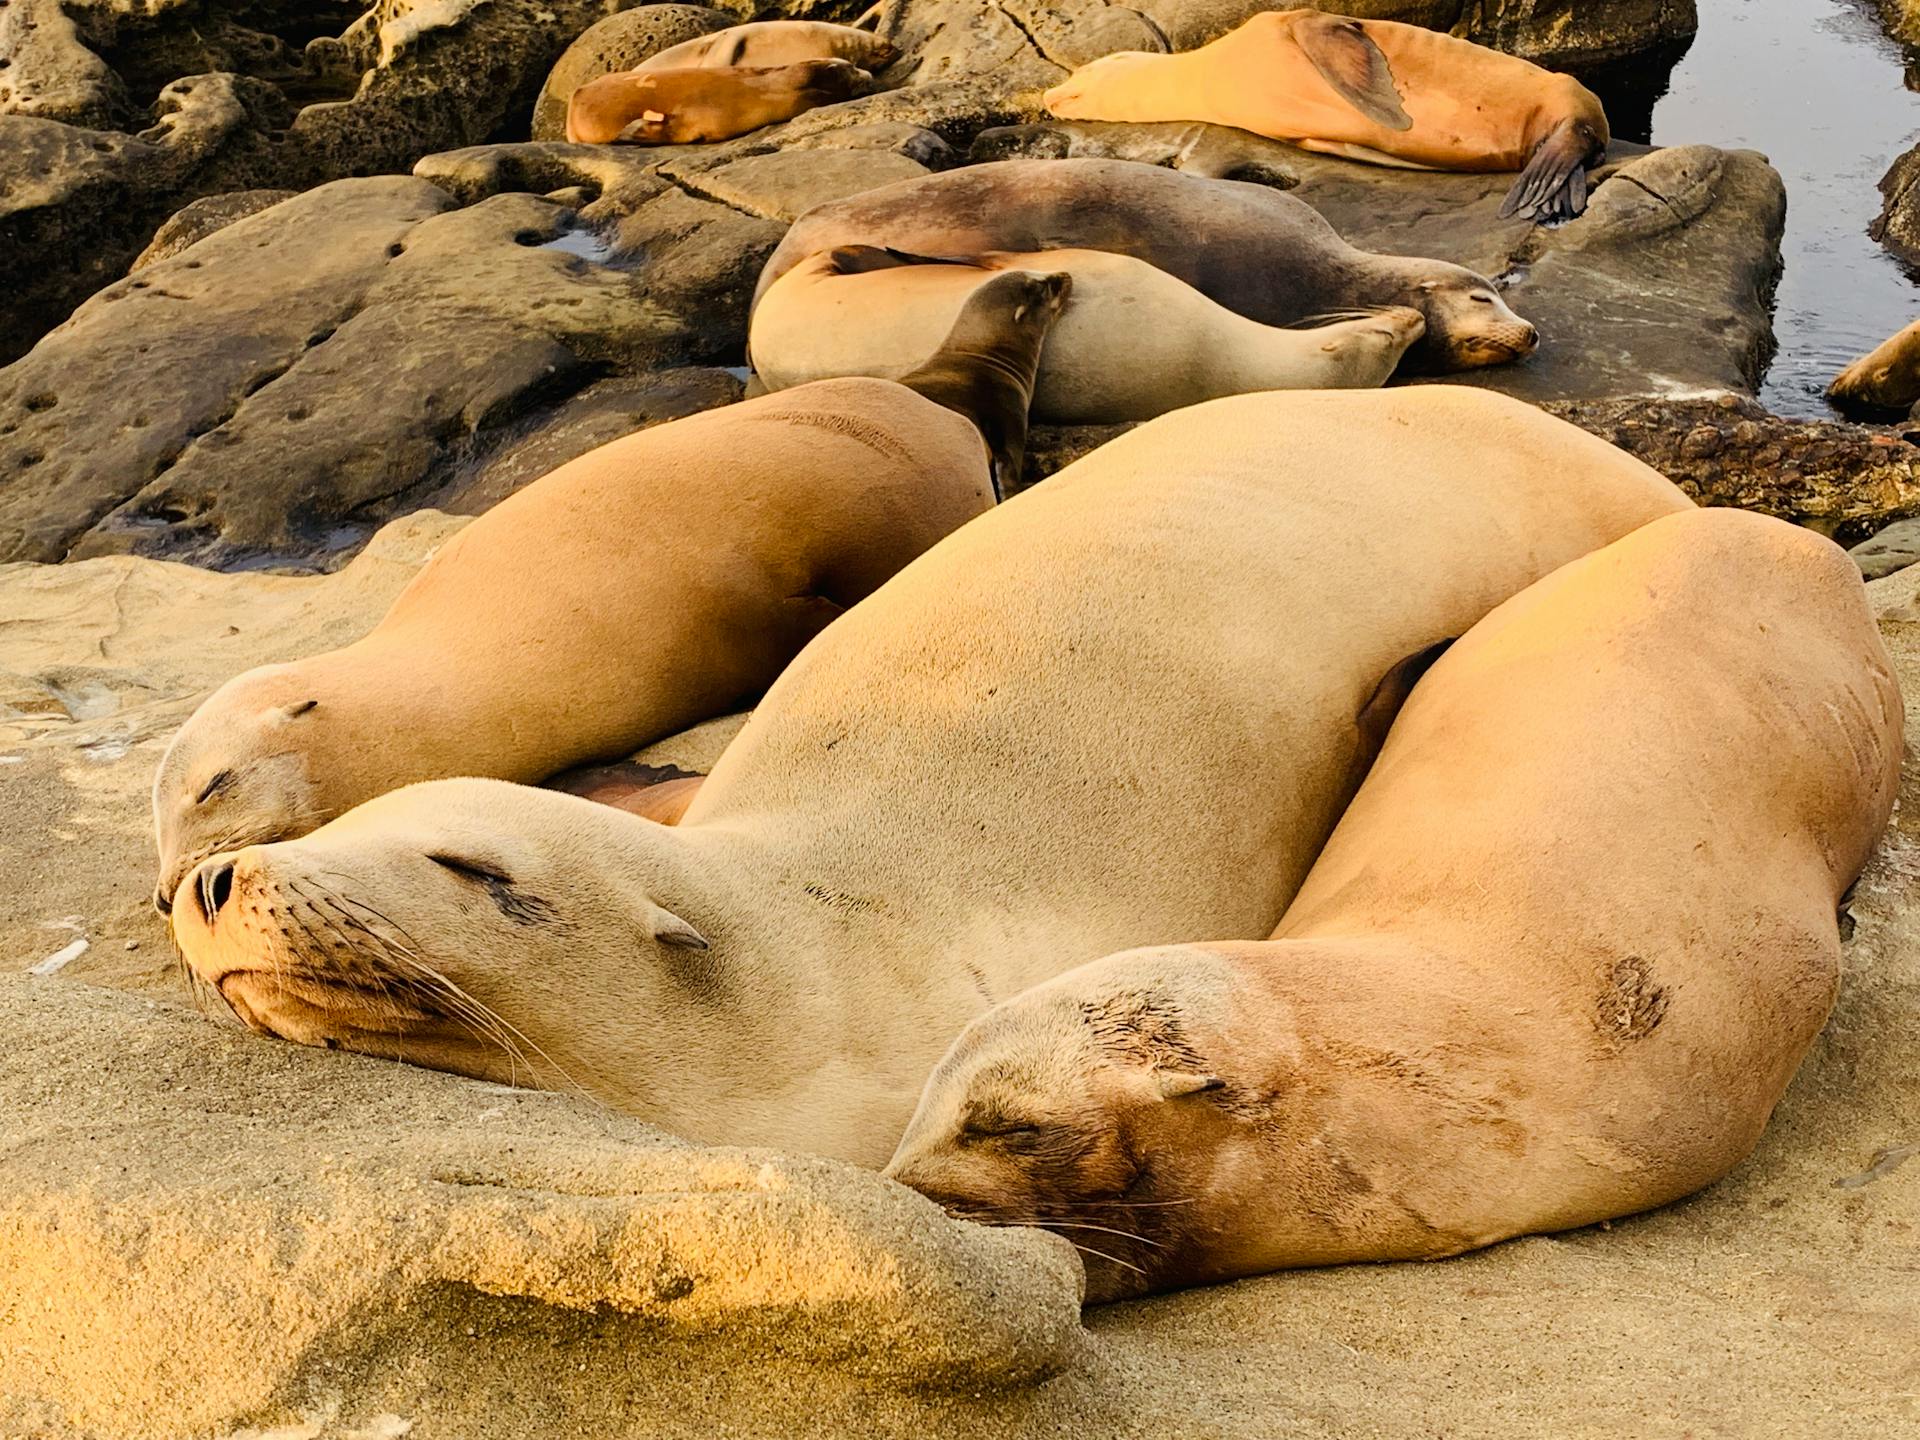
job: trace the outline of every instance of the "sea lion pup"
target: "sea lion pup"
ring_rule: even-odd
[[[967,1215],[1056,1226],[1086,1252],[1090,1299],[1103,1300],[1298,1266],[1450,1256],[1520,1234],[1567,1229],[1663,1204],[1720,1178],[1749,1153],[1833,1002],[1841,959],[1836,910],[1884,827],[1898,786],[1903,705],[1854,566],[1838,548],[1799,527],[1733,510],[1706,510],[1664,518],[1553,575],[1493,612],[1432,667],[1397,720],[1377,762],[1271,941],[1178,946],[1111,956],[1001,1005],[965,1032],[934,1074],[889,1172]]]
[[[1447,372],[1514,361],[1531,353],[1539,341],[1535,328],[1508,308],[1491,280],[1438,260],[1373,254],[1349,246],[1309,204],[1281,191],[1247,182],[1210,179],[1116,159],[994,161],[909,179],[815,207],[798,218],[769,259],[756,288],[755,307],[783,274],[811,256],[843,246],[872,245],[931,257],[1086,248],[1132,256],[1171,274],[1231,311],[1268,326],[1291,326],[1336,313],[1409,305],[1423,313],[1427,332],[1402,361],[1402,371]]]
[[[1920,400],[1920,321],[1916,321],[1843,370],[1830,385],[1826,396],[1841,408],[1858,411],[1911,412]]]
[[[851,26],[818,21],[776,20],[737,25],[674,45],[651,56],[634,69],[644,72],[678,68],[773,68],[814,60],[840,59],[874,73],[898,58],[898,49],[875,33]]]
[[[756,372],[770,391],[834,375],[899,376],[913,367],[950,327],[977,288],[1008,269],[1066,273],[1073,290],[1043,349],[1033,396],[1033,418],[1065,425],[1140,421],[1221,396],[1271,389],[1378,388],[1425,329],[1418,310],[1396,307],[1312,329],[1281,329],[1246,320],[1146,262],[1104,251],[1064,249],[1028,254],[987,254],[958,262],[857,245],[825,252],[792,269],[771,287],[752,317],[748,348]]]
[[[541,478],[474,521],[434,556],[369,636],[331,653],[248,671],[212,694],[175,737],[156,775],[153,802],[160,868],[155,903],[165,910],[182,875],[213,851],[301,834],[378,794],[418,780],[469,774],[532,782],[577,766],[619,760],[650,741],[737,708],[764,689],[813,634],[937,540],[992,505],[996,475],[1019,467],[1028,387],[1066,282],[1022,273],[979,295],[945,347],[902,383],[858,379],[792,390],[674,421],[609,443]]]
[[[1183,54],[1120,53],[1087,63],[1042,97],[1048,112],[1063,119],[1142,122],[1199,121],[1230,126],[1333,155],[1384,165],[1469,172],[1521,171],[1499,213],[1544,219],[1572,218],[1586,207],[1588,171],[1603,162],[1611,137],[1600,99],[1571,77],[1421,26],[1296,9],[1259,14],[1208,45]]]
[[[792,118],[808,110],[850,99],[867,92],[872,76],[844,60],[810,60],[790,65],[767,68],[691,68],[614,73],[592,81],[574,90],[568,105],[566,139],[574,143],[668,145],[722,141]]]
[[[1689,502],[1654,472],[1595,438],[1516,401],[1451,386],[1366,392],[1271,392],[1213,402],[1147,423],[952,534],[809,644],[768,691],[672,829],[568,796],[464,779],[417,786],[376,799],[305,838],[211,857],[180,888],[174,931],[191,968],[257,1029],[498,1079],[568,1084],[696,1140],[803,1148],[879,1167],[893,1149],[929,1070],[964,1024],[989,1006],[1065,969],[1129,945],[1271,931],[1355,786],[1413,667],[1401,664],[1556,565]]]

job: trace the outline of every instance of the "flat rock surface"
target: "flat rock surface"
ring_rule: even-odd
[[[271,1425],[318,1437],[415,1435],[470,1440],[724,1434],[1309,1437],[1900,1435],[1920,1425],[1912,1343],[1920,1313],[1920,1089],[1911,1057],[1920,978],[1920,771],[1910,760],[1893,826],[1856,893],[1840,1003],[1754,1158],[1703,1195],[1649,1215],[1446,1262],[1295,1273],[1098,1310],[1072,1331],[1072,1262],[1044,1241],[967,1231],[873,1178],[794,1159],[682,1148],[562,1095],[530,1096],[247,1036],[189,1009],[151,908],[144,790],[166,734],[202,691],[241,665],[334,645],[368,625],[454,521],[423,514],[395,523],[337,576],[218,575],[131,557],[0,569],[0,971],[24,971],[89,942],[55,973],[0,979],[0,1296],[0,1433],[61,1438],[257,1435]],[[1920,688],[1920,570],[1872,587],[1906,690]],[[703,769],[712,743],[697,738],[655,760]]]

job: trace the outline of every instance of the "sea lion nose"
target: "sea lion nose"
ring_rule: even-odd
[[[231,896],[234,878],[234,867],[229,861],[202,867],[197,878],[197,890],[205,917],[210,926],[214,923],[220,910]]]
[[[172,907],[171,893],[162,885],[158,885],[152,895],[152,902],[157,912],[164,917],[170,915]]]
[[[1521,335],[1521,347],[1524,352],[1530,352],[1539,346],[1539,333],[1536,327],[1529,322],[1522,322]]]

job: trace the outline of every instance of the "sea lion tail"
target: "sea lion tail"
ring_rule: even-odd
[[[1004,498],[1018,487],[1022,475],[1030,409],[1041,351],[1072,285],[1066,272],[1046,273],[1012,270],[997,274],[972,292],[940,348],[921,366],[900,378],[899,383],[972,422],[989,452],[991,476],[996,498]]]
[[[1588,166],[1596,161],[1596,141],[1591,131],[1580,121],[1570,116],[1543,139],[1503,202],[1499,212],[1501,218],[1521,217],[1538,220],[1573,219],[1585,210],[1588,194]]]

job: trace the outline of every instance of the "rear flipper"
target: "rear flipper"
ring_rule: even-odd
[[[862,274],[896,268],[926,265],[968,266],[983,269],[991,268],[983,260],[971,257],[927,256],[888,247],[861,244],[836,247],[826,253],[832,273],[844,275]]]
[[[1528,164],[1507,195],[1499,212],[1501,218],[1519,217],[1542,221],[1571,219],[1585,211],[1588,193],[1588,169],[1604,159],[1605,149],[1595,132],[1581,120],[1568,118],[1540,142]]]

